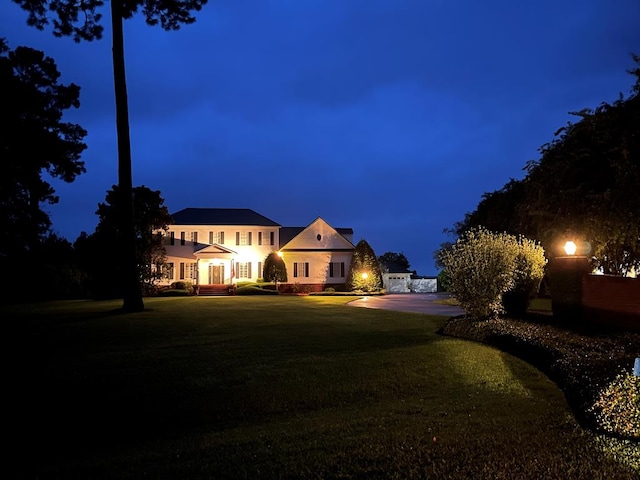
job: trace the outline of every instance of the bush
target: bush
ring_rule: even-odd
[[[380,264],[371,246],[364,240],[360,240],[355,248],[346,280],[346,289],[350,291],[377,291],[381,289],[383,284]]]
[[[168,297],[181,296],[190,296],[192,292],[188,289],[177,289],[169,288],[171,289],[166,289],[158,291],[158,296]]]
[[[599,397],[590,410],[596,414],[597,421],[601,428],[607,432],[626,438],[640,439],[640,377],[636,377],[630,372],[626,372],[617,376],[601,393]]]
[[[177,290],[187,290],[191,291],[193,290],[193,286],[192,282],[188,281],[176,281],[171,284],[171,288]]]
[[[478,318],[493,318],[506,311],[502,300],[506,292],[510,292],[505,299],[509,313],[519,315],[524,313],[529,302],[539,286],[546,261],[542,247],[536,243],[523,237],[518,238],[505,233],[492,233],[483,228],[469,230],[462,234],[454,245],[440,253],[440,258],[450,282],[449,291],[460,301],[460,305],[472,316]]]
[[[324,292],[330,293],[334,293],[336,291],[335,288],[331,287],[326,287],[324,290]]]
[[[263,289],[258,286],[254,285],[249,285],[245,286],[239,287],[235,290],[235,295],[277,295],[278,293],[272,290]]]

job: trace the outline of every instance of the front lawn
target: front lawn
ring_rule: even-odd
[[[447,318],[344,306],[349,298],[333,297],[204,297],[146,299],[146,312],[125,315],[115,312],[120,302],[67,302],[3,309],[4,339],[10,339],[12,376],[4,397],[10,401],[7,414],[19,427],[7,433],[15,452],[10,453],[24,477],[53,478],[484,478],[534,479],[543,478],[637,478],[638,472],[605,449],[603,440],[578,426],[557,386],[526,362],[489,347],[436,334]],[[16,472],[6,467],[5,478]]]

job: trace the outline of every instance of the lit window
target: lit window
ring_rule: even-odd
[[[293,276],[297,278],[298,277],[309,277],[309,263],[307,262],[295,262],[293,265],[294,269],[294,273]]]

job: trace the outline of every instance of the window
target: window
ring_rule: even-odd
[[[190,233],[190,239],[193,245],[196,245],[198,242],[198,233],[199,232],[195,231]]]
[[[197,276],[197,264],[195,263],[189,263],[187,266],[187,278],[190,279],[195,279]]]
[[[181,232],[180,233],[180,243],[181,245],[185,245],[185,232],[183,231]]]
[[[209,234],[209,244],[223,244],[224,242],[224,232],[218,232],[210,231]]]
[[[251,262],[238,262],[237,265],[238,278],[252,278],[251,271]]]
[[[164,273],[165,277],[169,280],[173,280],[174,278],[174,262],[170,262],[164,265]]]
[[[268,245],[266,244],[273,246],[275,243],[275,236],[273,231],[266,231],[264,232],[258,232],[258,242],[257,240],[258,245]]]
[[[293,266],[294,268],[294,272],[293,276],[296,277],[309,277],[309,263],[307,262],[294,262]]]
[[[170,238],[170,242],[169,240],[170,245],[175,245],[175,232],[171,231],[170,233],[169,231]]]
[[[236,245],[252,245],[252,232],[236,232]]]
[[[329,265],[329,276],[333,278],[334,277],[343,277],[345,276],[344,271],[345,271],[344,266],[344,262],[331,262]]]

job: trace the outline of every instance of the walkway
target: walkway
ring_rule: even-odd
[[[361,298],[348,303],[348,305],[356,307],[371,308],[438,315],[450,316],[456,316],[464,314],[464,310],[456,306],[443,305],[434,303],[435,300],[447,298],[449,295],[445,293],[428,293],[426,294],[390,294],[379,296],[370,296]]]

